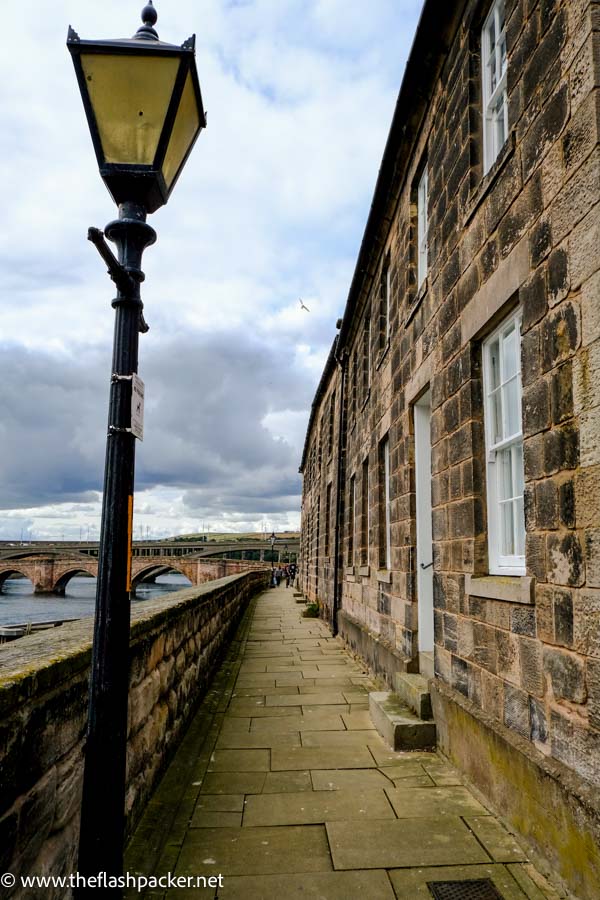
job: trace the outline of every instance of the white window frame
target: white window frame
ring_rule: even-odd
[[[349,502],[350,507],[349,512],[349,535],[348,558],[348,565],[352,567],[355,563],[356,545],[356,477],[354,473],[350,480]]]
[[[385,516],[385,566],[387,570],[391,570],[391,526],[390,503],[390,452],[389,437],[385,439],[384,448],[384,494]]]
[[[426,164],[420,179],[417,190],[417,287],[420,289],[427,275],[428,269],[428,170]]]
[[[362,471],[361,494],[361,562],[368,565],[369,555],[370,516],[369,494],[370,484],[370,473],[369,458],[368,456],[363,460]],[[366,518],[364,507],[366,499]]]
[[[388,256],[386,265],[385,278],[385,321],[386,319],[385,335],[386,343],[389,339],[390,331],[390,318],[391,296],[391,264]]]
[[[505,8],[505,0],[495,0],[483,26],[481,37],[481,65],[483,112],[483,141],[484,175],[488,172],[497,158],[508,137],[507,63]],[[498,126],[501,121],[505,139],[500,143],[498,132]],[[491,34],[492,28],[496,39],[492,49]],[[500,28],[501,19],[504,19],[504,28]],[[496,83],[493,87],[492,78]]]
[[[521,364],[520,359],[520,336],[521,314],[520,309],[506,319],[483,343],[484,414],[486,454],[489,574],[522,576],[526,574],[525,557],[525,528],[523,508],[523,496],[518,494],[518,488],[524,485],[523,454]],[[520,539],[524,554],[504,554],[502,544],[502,506],[510,504],[514,541]],[[505,361],[504,350],[505,342],[514,330],[516,337],[517,374],[505,379]],[[500,463],[500,454],[511,453],[512,497],[502,498],[502,471]],[[513,409],[513,419],[518,425],[518,430],[507,434],[509,383],[516,380],[515,405]],[[498,386],[494,387],[492,371],[492,346],[498,342],[499,371],[498,376]],[[496,407],[493,394],[499,402],[498,408],[502,423],[502,437],[498,441],[494,426]]]

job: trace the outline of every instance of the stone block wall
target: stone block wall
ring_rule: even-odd
[[[67,875],[76,872],[78,835],[92,632],[92,620],[85,619],[5,645],[0,652],[0,870],[16,874]],[[228,577],[147,602],[132,605],[126,810],[129,831],[133,827],[208,684],[211,674],[251,596],[268,585],[269,572],[263,570]],[[48,890],[43,896],[62,898],[60,891]]]
[[[322,510],[329,484],[335,493],[332,516],[341,511],[339,574],[341,633],[391,685],[394,671],[419,665],[414,407],[428,389],[431,396],[431,478],[436,679],[500,728],[506,728],[548,759],[562,762],[580,783],[599,783],[600,769],[600,3],[595,0],[506,0],[508,138],[489,171],[484,173],[482,153],[481,34],[492,0],[456,0],[442,5],[426,0],[393,120],[337,344],[338,367],[329,383],[346,413],[343,439],[344,475],[339,493],[326,465],[313,471],[304,501]],[[526,575],[490,575],[483,382],[483,342],[508,315],[519,308],[521,313],[521,394],[525,489]],[[425,165],[429,174],[427,278],[417,287],[417,190]],[[390,561],[386,563],[383,445],[389,441]],[[321,401],[311,420],[305,447],[310,447],[328,411]],[[326,571],[322,547],[311,543],[305,567]],[[368,495],[366,514],[360,499]]]

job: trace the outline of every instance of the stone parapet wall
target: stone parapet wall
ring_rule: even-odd
[[[0,653],[0,871],[17,874],[66,875],[76,872],[77,848],[93,620],[85,619],[5,645]],[[208,684],[213,671],[252,595],[268,586],[269,570],[230,576],[159,599],[133,605],[131,620],[131,654],[126,806],[128,831],[133,827]],[[43,896],[62,898],[65,892],[48,890]]]

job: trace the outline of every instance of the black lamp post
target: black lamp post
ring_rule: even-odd
[[[119,217],[105,228],[106,237],[117,245],[118,259],[114,256],[101,231],[91,228],[87,235],[97,248],[117,289],[113,348],[95,620],[79,848],[79,874],[88,875],[102,871],[113,877],[122,875],[124,841],[132,531],[135,437],[142,438],[143,385],[137,377],[139,332],[147,331],[139,289],[144,277],[141,267],[143,251],[157,239],[145,217],[166,203],[197,138],[206,122],[195,63],[195,37],[178,46],[161,42],[154,29],[158,17],[151,0],[142,12],[143,25],[131,40],[84,41],[69,27],[67,46],[72,56],[100,173],[119,210]],[[119,888],[104,892],[119,897]],[[88,893],[80,889],[78,897]]]
[[[276,539],[276,535],[273,531],[269,539],[271,544],[271,586],[275,586],[274,563],[274,547]]]

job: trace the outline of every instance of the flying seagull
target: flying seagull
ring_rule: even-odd
[[[299,298],[299,301],[301,309],[308,311],[310,311],[308,307],[304,304],[301,298]]]

